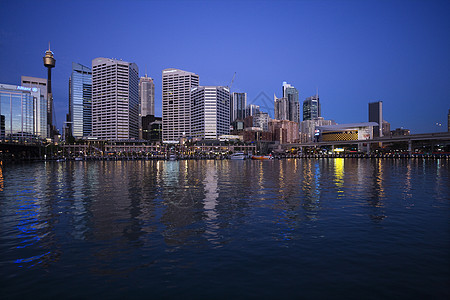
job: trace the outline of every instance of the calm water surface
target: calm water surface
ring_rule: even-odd
[[[450,196],[449,161],[344,159],[336,159],[252,161],[125,161],[45,163],[10,165],[0,167],[0,298],[111,298],[206,298],[210,299],[265,298],[430,299],[448,299],[450,295]]]

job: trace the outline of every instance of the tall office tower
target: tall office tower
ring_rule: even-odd
[[[55,67],[55,61],[53,53],[50,49],[50,43],[49,45],[49,49],[45,52],[45,56],[43,58],[44,66],[48,69],[47,90],[47,110],[48,114],[47,119],[48,128],[50,137],[53,138],[57,133],[56,127],[53,124],[53,100],[51,84],[51,69]]]
[[[35,87],[40,89],[40,93],[44,98],[46,102],[47,100],[47,79],[34,77],[26,76],[21,76],[21,86],[27,87],[31,87],[31,88]]]
[[[40,98],[43,100],[40,100],[40,106],[41,108],[43,104],[41,102],[45,102],[45,112],[38,111],[40,116],[39,119],[42,124],[42,120],[46,120],[44,125],[40,124],[39,127],[39,131],[38,135],[44,138],[50,137],[47,122],[48,109],[47,108],[48,103],[47,92],[47,79],[27,76],[21,76],[21,86],[31,88],[38,88],[40,91]],[[41,116],[42,113],[45,113],[45,117]]]
[[[72,73],[69,79],[69,126],[71,130],[71,135],[76,138],[86,137],[92,134],[92,73],[91,69],[78,63],[72,62]]]
[[[47,104],[42,93],[46,93],[45,89],[42,92],[39,88],[33,87],[18,86],[5,84],[0,84],[0,140],[5,141],[35,141],[36,137],[47,138]]]
[[[147,76],[147,74],[146,73],[145,77],[141,77],[139,83],[140,110],[140,114],[142,118],[148,115],[155,115],[155,91],[153,79]]]
[[[247,97],[247,93],[239,93],[233,92],[231,97],[230,106],[230,121],[231,123],[237,120],[243,120],[246,116]]]
[[[138,138],[139,93],[139,72],[136,64],[114,59],[104,58],[95,58],[92,62],[92,135],[99,138],[113,140]]]
[[[248,106],[247,104],[246,111],[246,117],[255,115],[255,114],[260,112],[260,106],[258,105],[253,104],[249,104]]]
[[[197,74],[177,69],[169,68],[162,71],[162,113],[163,135],[163,142],[176,143],[184,136],[191,136],[191,110],[192,106],[191,101],[191,90],[199,85],[199,77]]]
[[[378,126],[374,126],[373,129],[373,137],[382,137],[383,135],[383,129],[382,125],[383,125],[382,104],[382,100],[377,102],[373,102],[369,103],[369,112],[368,110],[369,116],[369,122],[374,122],[378,123]]]
[[[314,95],[316,96],[307,97],[305,101],[303,103],[303,120],[310,120],[315,119],[321,117],[321,109],[318,95]]]
[[[276,120],[289,120],[289,103],[288,99],[284,97],[280,98],[276,98],[275,94],[274,96],[274,116]]]
[[[199,86],[192,89],[191,93],[192,105],[192,136],[197,138],[210,139],[217,139],[220,135],[229,134],[230,118],[230,93],[228,87],[218,86]]]
[[[299,93],[297,89],[291,85],[285,82],[283,82],[282,90],[283,92],[283,98],[286,98],[288,102],[288,111],[287,120],[293,121],[299,123],[300,121],[299,114],[300,116],[299,108],[300,110],[299,99]]]

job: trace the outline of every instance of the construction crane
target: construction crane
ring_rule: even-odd
[[[236,73],[235,71],[233,77],[229,86],[230,92],[231,90],[231,88],[235,78],[236,74]]]

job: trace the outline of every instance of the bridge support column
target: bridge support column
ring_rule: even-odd
[[[412,142],[410,139],[408,142],[408,153],[411,154],[412,154]]]

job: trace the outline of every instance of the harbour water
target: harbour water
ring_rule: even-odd
[[[144,298],[230,299],[241,298],[274,298],[417,299],[450,299],[450,173],[448,160],[400,159],[396,160],[326,158],[320,159],[293,159],[262,161],[205,160],[167,161],[76,161],[5,165],[0,168],[0,292],[2,299],[97,298],[115,299]]]

